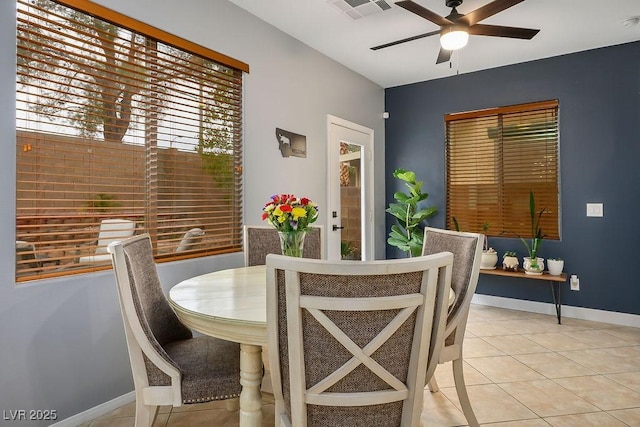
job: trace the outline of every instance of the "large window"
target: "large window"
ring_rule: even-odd
[[[109,228],[104,220],[135,222],[135,233],[150,233],[158,261],[241,251],[242,201],[242,72],[248,72],[248,65],[89,2],[73,0],[17,0],[17,184],[16,267],[17,281],[109,268],[110,262],[103,247]]]
[[[537,210],[544,209],[540,226],[546,238],[559,239],[558,101],[542,102],[446,115],[446,168],[447,224],[452,229],[454,216],[462,230],[482,232],[483,224],[489,224],[488,235],[509,237],[530,236],[529,193],[533,190]]]

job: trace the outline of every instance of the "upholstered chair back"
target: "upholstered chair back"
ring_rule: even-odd
[[[447,230],[442,230],[430,228],[426,228],[424,233],[423,248],[422,255],[428,255],[444,251],[448,251],[454,254],[453,270],[452,275],[451,286],[455,293],[456,297],[454,303],[449,310],[449,320],[453,319],[465,305],[466,300],[470,300],[476,289],[478,272],[476,267],[475,276],[475,280],[472,280],[477,253],[477,249],[483,240],[481,235],[472,233],[450,232]]]
[[[280,242],[277,230],[270,226],[244,226],[244,240],[245,266],[265,265],[266,256],[269,254],[281,254],[281,249]],[[322,228],[318,226],[310,228],[306,235],[303,251],[303,258],[321,259],[323,251],[322,240]]]
[[[425,375],[432,354],[432,364],[437,364],[437,354],[432,347],[441,343],[446,319],[446,299],[436,299],[437,292],[443,294],[450,286],[452,256],[449,252],[430,256],[402,260],[372,261],[357,263],[310,260],[273,255],[267,256],[267,303],[270,364],[276,402],[276,425],[321,426],[360,425],[370,427],[419,425]]]

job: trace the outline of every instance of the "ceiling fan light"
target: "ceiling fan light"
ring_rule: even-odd
[[[451,26],[442,30],[440,38],[441,47],[446,50],[456,50],[466,46],[468,41],[469,35],[465,28],[453,26]]]

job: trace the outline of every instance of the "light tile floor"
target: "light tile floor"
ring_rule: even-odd
[[[555,316],[524,312],[477,305],[472,305],[466,334],[464,352],[466,381],[469,395],[478,420],[483,426],[520,427],[556,426],[561,427],[614,426],[640,426],[640,329],[569,318],[563,318],[563,325],[558,325]],[[438,367],[435,375],[440,388],[439,392],[431,393],[426,388],[422,418],[423,426],[462,426],[467,424],[460,408],[451,373],[451,367],[449,363]],[[162,407],[153,425],[160,427],[238,426],[238,412],[228,412],[222,401],[176,408]],[[134,405],[130,404],[87,423],[82,427],[129,427],[134,425]],[[274,426],[272,396],[264,394],[263,426]]]

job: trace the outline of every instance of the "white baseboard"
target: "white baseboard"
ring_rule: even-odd
[[[565,317],[607,323],[624,326],[640,327],[640,315],[631,314],[579,307],[563,305],[561,307],[561,317]],[[475,294],[472,299],[472,303],[477,304],[517,310],[552,315],[556,314],[555,306],[551,303],[545,303],[479,294]]]
[[[94,407],[53,424],[49,427],[74,427],[89,422],[94,419],[110,412],[122,406],[135,401],[135,392],[133,391],[118,397]]]

